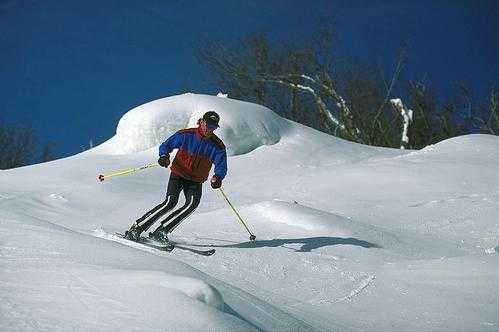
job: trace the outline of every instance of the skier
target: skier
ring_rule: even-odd
[[[215,164],[214,173],[210,182],[212,189],[219,189],[227,172],[227,160],[225,144],[212,132],[219,127],[220,116],[215,111],[207,111],[198,122],[198,127],[179,130],[160,145],[158,164],[166,168],[171,164],[169,155],[173,149],[178,149],[170,168],[171,172],[167,188],[166,199],[161,203],[146,213],[135,222],[125,234],[126,238],[136,241],[140,239],[140,234],[148,229],[162,217],[173,209],[178,203],[180,192],[184,192],[185,204],[171,213],[161,221],[156,230],[148,235],[153,239],[169,245],[168,235],[187,217],[196,209],[200,202],[202,194],[202,183],[207,180],[211,167]]]

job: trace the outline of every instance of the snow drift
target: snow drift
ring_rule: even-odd
[[[216,111],[221,117],[220,128],[217,132],[225,143],[229,154],[234,155],[247,153],[256,148],[263,145],[271,145],[278,142],[284,129],[290,125],[286,121],[267,108],[253,104],[227,98],[187,93],[183,95],[156,100],[135,108],[126,113],[120,120],[117,127],[116,134],[111,140],[97,149],[108,153],[121,154],[128,154],[147,150],[160,144],[179,129],[197,126],[197,121],[208,111]]]

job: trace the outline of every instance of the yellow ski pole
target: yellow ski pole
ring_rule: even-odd
[[[225,199],[236,215],[238,219],[240,222],[248,232],[250,235],[250,239],[251,241],[255,241],[256,240],[256,236],[252,234],[246,224],[243,220],[240,215],[230,201],[225,193],[222,189],[221,186],[219,189]]]
[[[102,175],[102,174],[98,176],[98,180],[101,182],[108,178],[114,177],[117,176],[121,176],[126,175],[149,168],[156,167],[160,165],[157,163],[150,163],[152,164],[147,164],[139,167],[131,168],[104,175]]]

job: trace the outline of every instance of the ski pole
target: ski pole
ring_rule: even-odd
[[[240,215],[230,201],[225,193],[222,189],[223,188],[219,188],[220,191],[227,202],[232,209],[235,214],[240,222],[244,227],[250,235],[250,241],[254,241],[256,240],[256,236],[252,234],[246,224],[243,220]]]
[[[160,165],[157,163],[150,163],[152,164],[147,164],[139,167],[131,168],[124,170],[119,171],[104,175],[102,175],[102,174],[98,176],[98,180],[102,182],[103,181],[108,178],[116,176],[121,176],[130,174],[142,170],[149,168],[156,167]]]

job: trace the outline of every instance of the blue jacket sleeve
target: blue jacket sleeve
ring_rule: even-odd
[[[168,155],[176,148],[180,148],[180,147],[182,143],[182,135],[179,131],[173,135],[169,137],[166,141],[161,144],[159,148],[159,156],[164,155]]]
[[[227,172],[227,160],[226,149],[219,149],[215,152],[213,162],[215,166],[214,172],[216,176],[220,178],[221,180],[226,176]]]

